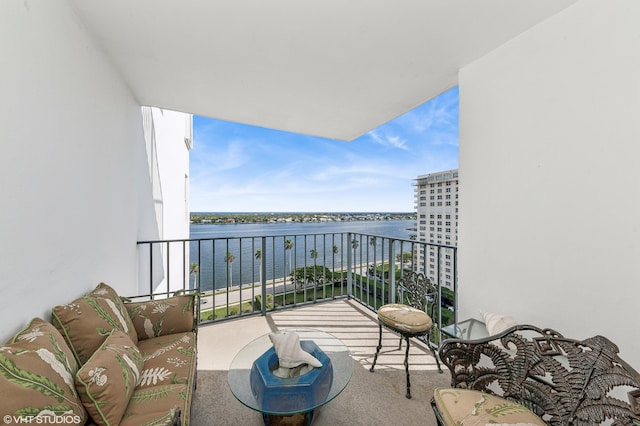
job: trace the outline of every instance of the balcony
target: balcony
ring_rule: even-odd
[[[227,371],[234,356],[242,347],[257,337],[275,330],[293,327],[307,327],[327,332],[341,339],[351,351],[354,365],[353,375],[347,387],[337,398],[321,408],[313,423],[318,426],[329,425],[413,424],[419,420],[420,424],[435,425],[435,419],[429,405],[433,387],[450,385],[450,376],[447,368],[442,375],[437,370],[435,361],[424,344],[418,341],[412,341],[410,356],[410,367],[413,399],[405,398],[404,350],[398,350],[398,337],[387,331],[383,331],[383,347],[373,374],[369,370],[378,341],[378,328],[374,313],[355,300],[343,298],[337,300],[299,306],[294,309],[271,311],[264,316],[249,316],[230,321],[222,321],[200,326],[198,338],[198,387],[194,397],[192,424],[196,426],[227,423],[212,423],[211,419],[218,418],[233,419],[234,424],[257,425],[263,424],[260,414],[244,406],[234,398],[227,383]]]
[[[154,241],[138,242],[143,274],[147,274],[151,293],[168,293],[197,286],[202,294],[198,312],[199,328],[198,390],[194,396],[193,425],[211,424],[211,418],[223,416],[240,424],[262,424],[262,415],[244,406],[234,398],[226,382],[230,362],[240,349],[259,336],[280,329],[296,327],[312,328],[327,332],[341,339],[351,351],[354,367],[352,379],[343,393],[320,410],[313,424],[397,424],[399,419],[420,419],[421,423],[436,424],[429,403],[435,386],[450,385],[450,373],[439,374],[434,358],[425,343],[414,339],[410,352],[410,366],[413,398],[409,400],[404,396],[405,384],[404,350],[398,350],[399,337],[387,330],[383,330],[383,346],[374,373],[369,372],[378,341],[377,306],[397,300],[396,280],[409,270],[425,271],[426,265],[415,256],[430,247],[443,266],[448,258],[455,270],[456,248],[376,235],[353,233],[313,234]],[[436,331],[455,320],[456,281],[453,273],[453,289],[441,288],[441,301],[436,310]],[[435,278],[445,275],[436,267],[432,274]],[[435,333],[432,344],[439,343],[439,333]]]

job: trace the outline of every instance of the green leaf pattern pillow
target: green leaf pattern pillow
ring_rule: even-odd
[[[125,411],[136,385],[139,380],[143,366],[143,360],[139,350],[124,331],[114,330],[103,344],[77,373],[75,381],[82,402],[94,421],[99,425],[118,425]]]
[[[73,377],[79,369],[75,358],[60,333],[49,323],[39,318],[34,318],[25,329],[16,335],[12,341],[0,347],[0,389],[2,389],[2,414],[16,416],[35,416],[41,419],[33,422],[49,424],[55,423],[84,424],[87,414],[76,391]]]
[[[137,334],[122,300],[117,295],[113,289],[102,282],[89,294],[70,303],[54,307],[52,311],[52,322],[65,338],[80,364],[84,364],[102,344],[114,329],[125,332],[134,344],[138,341]]]

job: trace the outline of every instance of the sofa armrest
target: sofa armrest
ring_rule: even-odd
[[[182,332],[196,331],[197,326],[195,312],[197,292],[193,294],[182,294],[159,299],[140,301],[132,301],[136,298],[124,298],[126,307],[140,340]]]

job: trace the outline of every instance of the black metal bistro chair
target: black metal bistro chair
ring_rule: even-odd
[[[377,312],[379,328],[379,341],[370,371],[373,372],[382,346],[382,328],[384,327],[400,335],[400,340],[398,350],[402,349],[402,339],[406,340],[406,350],[404,363],[406,372],[406,397],[411,399],[409,365],[408,361],[410,344],[410,338],[416,337],[426,343],[435,358],[439,372],[442,373],[439,360],[429,341],[430,333],[433,327],[433,319],[434,310],[438,303],[438,292],[436,286],[422,273],[411,272],[406,274],[397,282],[398,295],[400,303],[387,304],[380,307]],[[430,315],[426,311],[428,302],[431,302]]]

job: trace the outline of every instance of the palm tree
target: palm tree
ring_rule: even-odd
[[[333,246],[332,253],[333,253],[332,260],[332,266],[334,275],[335,277],[335,255],[339,252],[339,248],[338,246],[334,244]]]
[[[369,244],[373,247],[374,263],[374,271],[377,266],[376,261],[376,255],[377,239],[375,236],[371,236],[369,239]]]
[[[228,266],[229,280],[230,288],[232,285],[232,270],[231,266],[235,259],[235,256],[229,251],[228,251],[224,259]]]
[[[353,277],[355,278],[352,278],[355,285],[355,281],[356,261],[356,249],[358,248],[359,244],[358,240],[354,237],[351,242],[351,246],[353,249],[353,263],[352,261],[353,267]],[[352,271],[349,271],[350,276],[352,273]],[[354,292],[355,294],[355,290],[354,288]]]
[[[353,261],[354,267],[355,269],[356,255],[356,249],[358,248],[359,244],[358,240],[355,238],[354,237],[351,243],[351,248],[352,246],[354,254]]]
[[[287,239],[286,239],[284,243],[284,247],[285,251],[289,251],[289,263],[290,269],[289,273],[290,275],[292,270],[291,259],[291,250],[294,246],[294,244],[291,240]]]
[[[190,265],[189,274],[194,276],[193,277],[193,289],[197,288],[197,276],[199,271],[199,267],[198,263],[192,262]]]
[[[262,251],[261,249],[257,249],[255,253],[255,258],[259,263],[259,278],[261,284],[262,282]]]
[[[314,285],[317,286],[316,267],[316,260],[318,257],[318,253],[316,249],[311,249],[310,252],[310,257],[314,260],[313,277]]]
[[[411,252],[403,252],[401,253],[397,253],[396,256],[396,261],[404,264],[405,263],[409,263],[412,259],[413,256]]]

